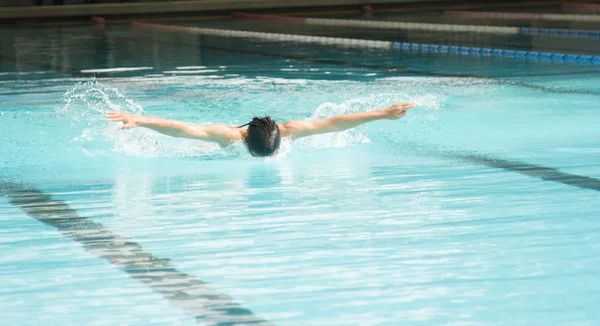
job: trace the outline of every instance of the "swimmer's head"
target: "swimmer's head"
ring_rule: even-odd
[[[254,156],[264,157],[265,156],[271,156],[276,155],[279,148],[281,140],[279,127],[269,116],[262,118],[254,117],[252,121],[248,125],[248,131],[244,141],[250,153]]]

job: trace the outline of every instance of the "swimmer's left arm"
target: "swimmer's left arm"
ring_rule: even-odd
[[[403,104],[395,104],[386,109],[376,111],[355,113],[343,115],[321,120],[289,121],[280,125],[280,131],[282,136],[304,137],[318,134],[341,131],[353,128],[362,124],[373,121],[387,119],[393,120],[402,118],[406,113],[408,109],[416,105],[413,103],[407,103]]]

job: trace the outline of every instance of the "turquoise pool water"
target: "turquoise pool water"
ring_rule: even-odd
[[[0,283],[0,315],[3,325],[76,324],[138,325],[195,324],[239,325],[251,320],[270,325],[380,325],[429,324],[592,325],[599,319],[600,187],[598,108],[600,69],[590,66],[394,53],[142,32],[118,25],[4,29],[0,62]],[[199,141],[170,139],[144,129],[122,131],[102,118],[105,109],[119,109],[140,114],[206,123],[244,124],[254,115],[269,114],[278,120],[330,117],[337,114],[378,109],[409,100],[420,104],[402,120],[377,122],[351,131],[284,143],[280,157],[265,160],[253,158],[239,145],[223,151]],[[513,46],[530,49],[554,41],[547,38],[517,39]],[[234,22],[186,23],[191,26],[239,26]],[[500,47],[511,40],[491,37],[485,41]],[[393,37],[388,35],[364,31],[365,37]],[[398,39],[412,40],[419,35],[394,35]],[[585,40],[588,49],[599,41]]]

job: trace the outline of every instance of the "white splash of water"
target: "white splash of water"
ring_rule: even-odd
[[[165,156],[186,156],[212,152],[218,149],[218,145],[192,140],[176,140],[142,128],[136,128],[128,130],[120,130],[120,123],[111,123],[104,118],[104,113],[109,110],[116,111],[121,111],[132,114],[139,115],[144,112],[143,107],[127,96],[120,90],[94,79],[76,84],[72,89],[64,94],[63,99],[64,105],[57,108],[57,112],[72,121],[73,128],[82,130],[80,135],[72,139],[72,142],[81,144],[83,152],[90,156],[107,155],[110,150],[132,156],[150,157]],[[106,147],[106,141],[113,143],[112,150]]]
[[[443,95],[419,92],[420,88],[407,90],[391,93],[379,93],[366,97],[347,100],[339,104],[328,102],[322,104],[314,111],[308,120],[314,120],[330,118],[339,115],[360,112],[366,112],[384,109],[394,104],[413,102],[418,106],[411,110],[409,115],[402,119],[408,123],[412,123],[416,121],[429,121],[436,120],[435,111],[441,109],[443,101]],[[372,142],[366,133],[367,126],[363,125],[356,128],[341,132],[319,135],[299,140],[298,143],[303,146],[317,148],[339,148]],[[417,113],[424,110],[427,114]]]
[[[143,114],[143,107],[127,97],[118,89],[93,79],[77,84],[63,95],[63,99],[64,105],[56,110],[59,113],[68,114],[77,122],[96,120],[107,110],[122,111],[134,114]]]
[[[317,135],[311,137],[299,139],[297,143],[301,146],[320,148],[337,148],[370,142],[369,138],[363,134],[364,126],[340,132]],[[352,99],[339,104],[328,102],[321,104],[313,113],[308,120],[314,120],[325,119],[340,115],[363,111],[367,111],[369,99]]]

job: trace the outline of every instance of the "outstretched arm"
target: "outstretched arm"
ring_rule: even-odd
[[[188,123],[180,121],[132,115],[124,112],[107,111],[104,116],[112,121],[119,122],[124,122],[120,129],[129,129],[138,126],[144,127],[172,137],[187,138],[203,140],[217,143],[223,147],[227,146],[236,140],[240,138],[239,131],[235,128],[226,125],[216,124],[206,126]]]
[[[356,127],[364,123],[379,120],[388,119],[393,120],[402,118],[406,113],[408,109],[416,105],[413,103],[407,103],[403,104],[397,104],[393,105],[387,109],[369,112],[363,112],[343,115],[321,120],[296,120],[286,122],[280,125],[280,131],[282,136],[292,136],[297,138],[302,137],[325,133],[341,131]]]

